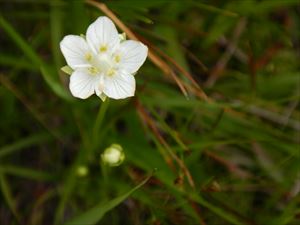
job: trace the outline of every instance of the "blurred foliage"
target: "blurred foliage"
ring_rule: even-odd
[[[300,135],[299,101],[300,93],[300,17],[299,0],[177,0],[111,0],[103,1],[110,10],[143,41],[176,77],[186,90],[185,97],[171,75],[148,60],[136,75],[137,91],[134,98],[103,104],[98,97],[94,96],[86,100],[72,98],[68,89],[68,76],[59,69],[65,64],[59,48],[59,41],[67,34],[84,34],[89,24],[104,13],[96,7],[79,0],[0,0],[0,112],[1,118],[0,135],[0,225],[27,224],[35,225],[70,224],[136,224],[151,224],[155,225],[174,224],[232,224],[267,225],[300,224]],[[121,145],[125,154],[125,161],[120,166],[110,168],[101,164],[101,153],[113,143]],[[93,127],[100,107],[99,131]],[[205,98],[200,88],[189,79],[189,74],[210,98]],[[86,172],[83,176],[78,173],[79,168],[84,168]],[[144,178],[156,170],[149,180]]]

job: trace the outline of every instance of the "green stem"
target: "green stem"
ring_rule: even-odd
[[[100,128],[103,122],[103,120],[109,104],[109,99],[106,99],[100,106],[95,123],[93,131],[93,141],[94,147],[96,147],[98,143],[98,137],[97,139],[99,132]]]
[[[109,200],[107,199],[108,193],[109,188],[108,190],[109,183],[108,180],[109,169],[107,165],[106,165],[102,162],[100,162],[101,166],[102,178],[103,176],[102,192],[103,196],[101,197],[105,200]]]
[[[86,164],[89,156],[92,157],[93,155],[93,151],[97,145],[98,141],[99,141],[98,134],[104,118],[108,107],[109,101],[107,98],[106,101],[101,104],[99,108],[99,110],[92,132],[92,145],[87,141],[85,141],[85,135],[82,134],[82,141],[83,139],[82,147],[78,153],[76,158],[67,176],[67,178],[65,182],[64,183],[64,187],[61,199],[56,211],[54,222],[54,224],[59,224],[64,213],[65,207],[73,191],[76,184],[77,172],[77,170],[78,166]],[[86,149],[90,149],[92,151],[85,151]]]

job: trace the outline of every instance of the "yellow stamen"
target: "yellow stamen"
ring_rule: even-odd
[[[98,69],[94,67],[90,67],[89,69],[88,67],[88,71],[89,71],[91,75],[94,75],[98,73],[100,71]]]
[[[86,53],[85,58],[89,63],[92,59],[92,55],[90,53]]]
[[[100,46],[100,50],[99,48],[100,52],[106,52],[107,50],[107,46],[105,45]]]
[[[107,73],[108,76],[112,76],[115,75],[115,70],[113,69],[109,69]]]
[[[120,61],[120,55],[116,55],[115,58],[114,58],[116,63],[119,63]]]

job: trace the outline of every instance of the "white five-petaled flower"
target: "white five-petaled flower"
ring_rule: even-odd
[[[60,47],[69,67],[73,68],[73,73],[71,74],[69,87],[73,96],[83,99],[86,99],[95,93],[102,99],[107,96],[114,99],[121,99],[134,96],[136,85],[134,75],[147,58],[148,48],[140,42],[132,40],[121,41],[121,38],[113,22],[107,17],[99,17],[96,21],[89,26],[86,33],[86,38],[75,35],[66,35],[60,43]]]

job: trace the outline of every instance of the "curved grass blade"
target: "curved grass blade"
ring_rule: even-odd
[[[126,193],[120,196],[113,199],[105,204],[101,203],[92,208],[80,215],[74,218],[70,221],[64,224],[65,225],[83,225],[81,224],[89,225],[93,225],[100,221],[107,212],[108,212],[120,204],[125,200],[134,192],[145,184],[152,176],[152,174],[149,176],[139,184],[135,187]]]
[[[6,202],[12,213],[18,222],[20,223],[21,219],[19,213],[16,208],[16,205],[15,200],[11,191],[11,188],[7,180],[6,179],[5,175],[1,172],[0,173],[0,191],[2,192],[4,199]]]
[[[57,178],[57,176],[43,171],[39,171],[35,169],[31,169],[23,167],[21,167],[13,165],[1,165],[0,168],[0,173],[2,173],[11,175],[28,179],[39,181],[55,181]]]
[[[16,142],[12,144],[7,145],[0,148],[0,158],[13,153],[33,145],[45,142],[51,139],[51,135],[47,133],[39,133],[19,140]]]
[[[29,60],[31,60],[35,67],[41,70],[42,75],[46,82],[55,94],[62,98],[66,100],[71,100],[71,96],[68,93],[62,86],[59,82],[58,79],[53,76],[55,72],[51,71],[49,67],[44,62],[40,57],[34,50],[21,36],[8,21],[6,21],[1,15],[0,18],[0,26],[23,52]]]

